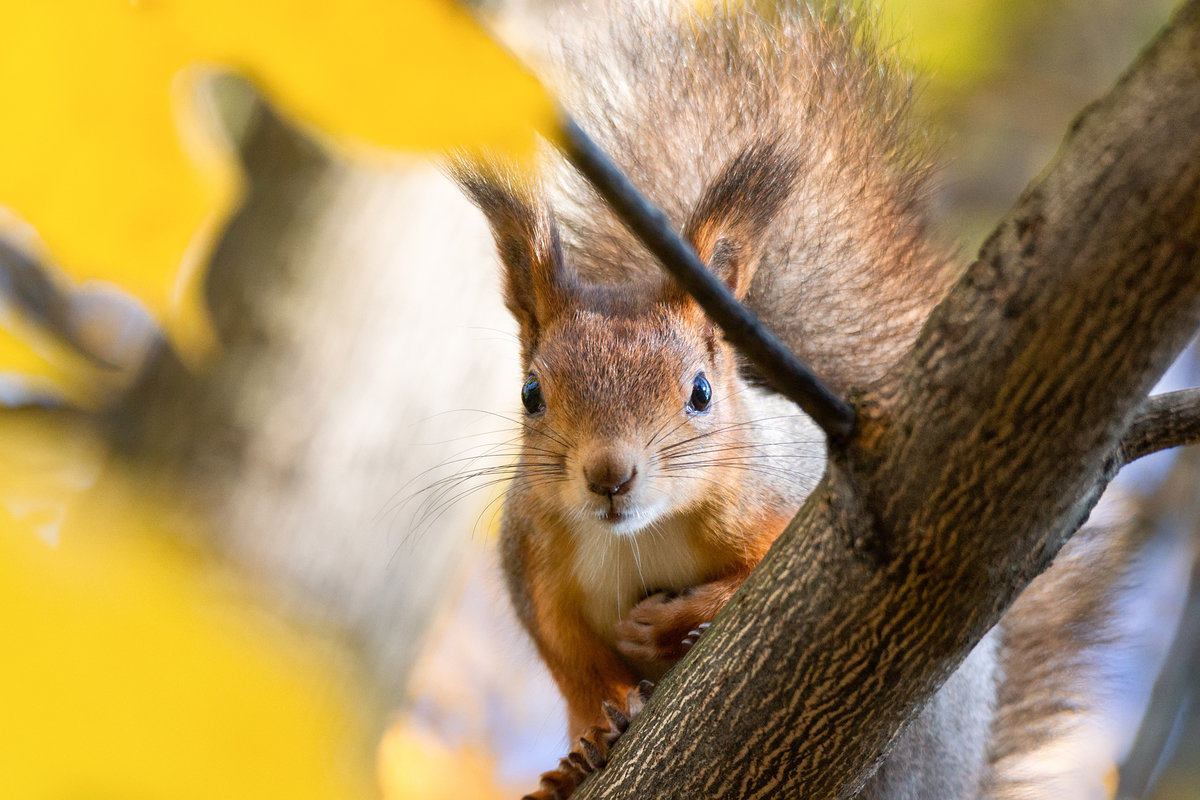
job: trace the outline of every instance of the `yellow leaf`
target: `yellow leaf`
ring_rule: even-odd
[[[235,70],[257,82],[282,108],[304,124],[352,147],[427,150],[442,147],[529,147],[534,126],[553,127],[553,105],[538,83],[481,30],[464,9],[446,0],[55,0],[1,3],[0,105],[6,112],[0,131],[0,203],[34,226],[54,259],[76,280],[99,279],[117,282],[148,305],[186,352],[199,356],[206,343],[193,295],[179,289],[206,259],[213,234],[230,213],[239,188],[232,161],[198,114],[194,87],[204,68]]]
[[[0,418],[0,647],[0,769],[6,798],[119,797],[171,800],[235,799],[346,800],[373,795],[369,753],[347,680],[319,650],[258,609],[227,573],[177,543],[175,535],[191,526],[168,501],[150,495],[120,469],[105,463],[104,451],[81,429],[41,414],[7,414]]]

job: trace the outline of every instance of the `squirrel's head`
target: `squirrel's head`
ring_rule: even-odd
[[[463,170],[456,176],[488,217],[503,264],[505,302],[519,324],[525,378],[521,389],[524,435],[522,471],[541,506],[569,520],[590,520],[615,534],[633,534],[720,496],[745,478],[728,474],[743,465],[749,423],[740,394],[746,389],[735,353],[693,300],[664,273],[620,283],[590,283],[575,273],[561,245],[554,217],[547,203],[515,181]],[[764,244],[764,234],[790,189],[792,175],[772,144],[747,148],[708,185],[684,227],[684,234],[703,261],[740,300],[748,293]]]

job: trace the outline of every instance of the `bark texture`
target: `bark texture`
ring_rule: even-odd
[[[754,574],[685,661],[661,683],[645,712],[618,745],[610,766],[582,788],[577,797],[731,798],[852,796],[868,778],[894,738],[1079,526],[1122,461],[1118,445],[1150,388],[1200,325],[1200,2],[1192,0],[1109,95],[1077,118],[1055,163],[1021,199],[928,322],[917,344],[885,380],[855,395],[860,428],[848,446],[832,451],[826,478]]]

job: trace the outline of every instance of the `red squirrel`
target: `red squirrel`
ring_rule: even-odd
[[[503,266],[503,296],[519,327],[522,367],[523,443],[518,469],[505,501],[501,534],[502,561],[514,607],[565,698],[573,750],[529,798],[564,798],[596,767],[645,698],[645,681],[655,681],[677,661],[755,566],[816,483],[824,467],[824,437],[806,416],[765,389],[690,298],[674,284],[580,178],[552,157],[533,178],[499,163],[459,162],[454,175],[488,218]],[[907,120],[909,84],[850,10],[815,12],[798,0],[785,0],[768,11],[736,0],[701,11],[684,4],[610,5],[613,18],[562,49],[561,93],[574,114],[678,228],[709,268],[823,378],[841,391],[876,379],[906,348],[952,276],[951,257],[927,236],[928,160],[920,131]],[[987,780],[987,768],[1000,666],[999,632],[984,641],[905,736],[862,797],[966,797]]]
[[[813,423],[786,402],[744,381],[736,354],[689,296],[658,276],[616,284],[587,283],[568,262],[549,211],[532,198],[498,197],[494,182],[467,184],[489,212],[505,259],[505,299],[519,323],[526,377],[522,389],[524,443],[518,476],[506,497],[502,531],[503,564],[519,613],[566,698],[571,732],[577,734],[606,723],[602,702],[624,709],[626,696],[644,679],[655,680],[685,652],[687,635],[711,619],[764,554],[821,474],[823,439]],[[789,186],[791,166],[777,145],[757,143],[734,161],[714,185],[713,202],[700,206],[685,228],[690,242],[739,297],[744,297],[753,277],[763,230]],[[756,212],[745,219],[743,202]]]

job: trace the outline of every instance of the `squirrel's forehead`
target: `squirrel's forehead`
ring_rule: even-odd
[[[554,372],[565,370],[582,372],[597,377],[665,377],[688,367],[702,345],[694,334],[665,311],[655,311],[635,317],[614,318],[593,312],[580,311],[563,318],[549,329],[535,359],[535,365]]]

